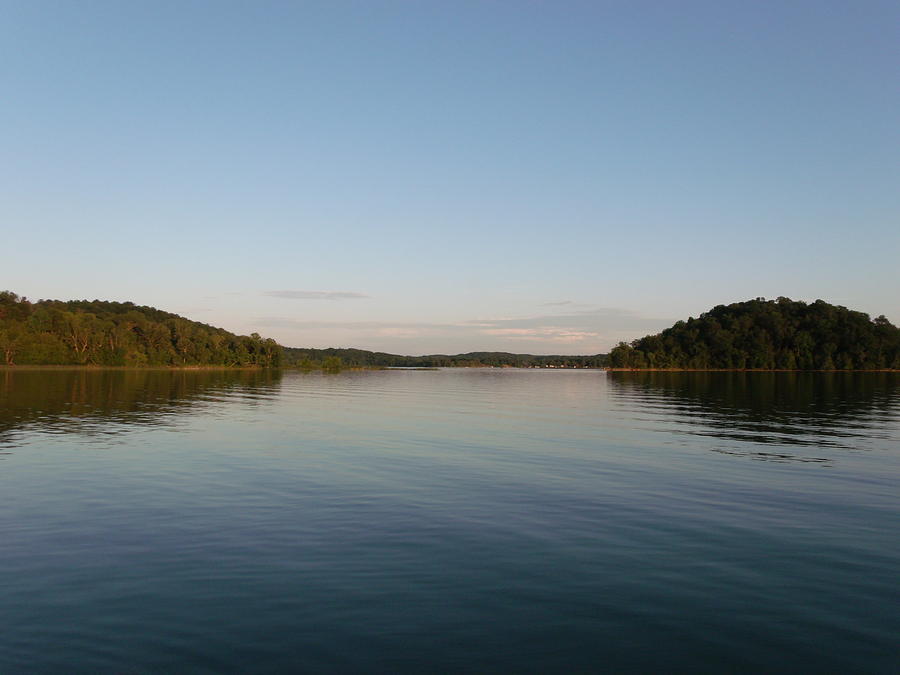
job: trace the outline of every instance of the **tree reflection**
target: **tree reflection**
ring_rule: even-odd
[[[169,426],[184,416],[205,410],[218,399],[239,397],[243,405],[257,405],[271,397],[280,388],[281,372],[270,370],[179,370],[42,369],[38,370],[0,369],[0,444],[8,445],[14,442],[19,432],[26,430],[88,434],[108,433],[134,426]]]
[[[782,461],[829,461],[820,457],[801,457],[791,452],[754,450],[750,445],[812,446],[822,448],[869,449],[870,442],[892,438],[900,424],[900,373],[884,372],[830,372],[810,373],[788,372],[694,372],[634,371],[607,373],[614,393],[623,404],[639,405],[655,414],[668,416],[680,432],[732,441],[713,450],[727,454],[751,455],[755,458]]]

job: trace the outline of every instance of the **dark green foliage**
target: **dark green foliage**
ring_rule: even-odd
[[[818,300],[810,304],[781,297],[775,301],[767,301],[763,298],[714,308],[698,318],[679,322],[661,333],[618,345],[609,353],[609,366],[613,368],[751,369],[776,370],[868,370],[900,368],[900,330],[882,316],[873,320],[865,313],[853,311]]]
[[[63,301],[43,300],[33,303],[8,291],[0,292],[0,365],[192,366],[196,365],[251,366],[278,367],[284,365],[335,372],[345,368],[374,367],[444,367],[464,366],[525,367],[603,367],[606,355],[586,356],[538,356],[497,352],[477,352],[455,355],[405,356],[355,349],[311,349],[281,348],[274,340],[261,338],[256,332],[248,337],[235,335],[226,331],[153,308],[124,303],[97,301]]]
[[[302,349],[285,347],[285,364],[307,369],[320,368],[331,358],[339,358],[342,367],[513,367],[600,368],[605,364],[606,355],[584,356],[534,355],[499,352],[476,352],[454,355],[405,356],[355,349]]]
[[[10,292],[0,292],[0,365],[47,365],[174,366],[209,365],[279,367],[282,355],[281,347],[273,340],[261,338],[256,332],[250,336],[238,336],[222,329],[196,322],[154,308],[137,306],[132,303],[93,301],[63,301],[43,300],[33,303]]]

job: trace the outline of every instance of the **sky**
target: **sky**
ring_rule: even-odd
[[[289,346],[365,348],[407,354],[500,350],[529,353],[595,354],[713,307],[757,297],[824,300],[900,322],[900,51],[900,3],[871,1],[491,1],[301,2],[0,0],[0,286],[34,299],[108,299],[150,305],[243,334],[255,331]]]

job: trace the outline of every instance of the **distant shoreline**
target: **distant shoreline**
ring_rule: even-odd
[[[210,371],[214,370],[229,371],[246,371],[267,370],[262,366],[232,366],[210,365],[176,366],[117,366],[82,364],[44,364],[38,365],[34,364],[12,365],[0,365],[0,372],[6,371],[49,370],[64,370],[105,371],[109,370],[116,371]]]
[[[437,367],[343,366],[340,371],[385,370],[409,371],[450,369],[541,370],[591,370],[611,372],[720,372],[781,373],[900,373],[900,369],[773,369],[657,368],[568,367],[562,366],[546,367],[524,366],[449,366]],[[116,366],[81,364],[56,364],[34,365],[28,364],[14,365],[0,365],[0,372],[9,371],[42,371],[65,370],[96,371],[242,371],[287,370],[304,372],[308,369],[291,366],[272,367],[248,366],[197,365],[185,366]],[[318,367],[309,371],[319,371]]]
[[[688,368],[604,368],[604,370],[611,372],[746,372],[769,373],[851,373],[900,372],[898,369],[779,369],[740,369],[732,368],[728,369],[700,368],[696,369]]]

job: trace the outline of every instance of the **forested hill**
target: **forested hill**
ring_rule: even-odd
[[[542,367],[594,368],[601,367],[605,364],[606,355],[583,356],[518,354],[503,352],[475,352],[453,355],[406,356],[356,349],[309,349],[284,347],[285,364],[303,367],[318,367],[318,365],[338,359],[342,365],[352,367]]]
[[[900,331],[882,315],[873,320],[867,314],[817,300],[810,304],[781,297],[774,301],[760,298],[751,301],[718,306],[696,318],[678,322],[658,335],[646,336],[629,344],[621,343],[610,352],[608,366],[614,368],[757,369],[846,370],[900,369]]]
[[[164,311],[127,302],[42,300],[32,302],[9,291],[0,293],[0,365],[183,366],[204,365],[278,367],[283,365],[316,368],[405,366],[410,367],[494,366],[539,367],[602,367],[606,355],[586,356],[532,355],[497,352],[477,352],[454,355],[404,356],[356,349],[311,349],[283,348],[271,339],[263,339],[259,335],[241,336]]]
[[[0,365],[48,365],[173,366],[208,365],[278,367],[282,357],[281,347],[272,339],[264,339],[255,333],[250,336],[238,336],[227,331],[153,308],[126,302],[41,300],[33,303],[8,291],[0,292]]]
[[[900,369],[900,330],[882,316],[872,320],[867,314],[819,301],[809,304],[784,298],[773,301],[758,299],[714,308],[695,319],[680,322],[660,333],[617,345],[609,355],[576,356],[516,354],[503,352],[475,352],[453,355],[404,356],[356,349],[313,349],[283,348],[274,341],[255,334],[242,336],[156,309],[125,302],[41,300],[33,303],[8,291],[0,292],[0,365],[192,366],[203,365],[278,367],[282,365],[305,367],[441,367],[470,366],[728,369],[849,370]]]

